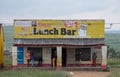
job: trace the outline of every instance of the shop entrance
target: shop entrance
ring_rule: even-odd
[[[62,67],[66,67],[66,63],[67,57],[66,48],[62,48]]]
[[[56,48],[52,48],[51,59],[51,64],[52,68],[54,63],[55,67],[57,66],[57,49]],[[54,62],[53,59],[53,58],[55,58]]]
[[[42,54],[42,48],[36,47],[29,47],[28,50],[29,50],[31,55],[33,55],[35,63],[35,66],[41,66],[42,64],[42,59],[43,55]]]

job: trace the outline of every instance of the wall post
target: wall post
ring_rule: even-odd
[[[57,46],[57,69],[60,69],[62,66],[62,46]]]
[[[107,68],[107,46],[102,46],[102,53],[101,51],[102,55],[102,61],[101,68],[102,70],[106,70]]]
[[[18,47],[14,46],[12,48],[12,64],[13,68],[16,68],[17,64],[17,48]]]

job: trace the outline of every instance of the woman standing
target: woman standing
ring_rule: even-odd
[[[30,60],[30,51],[28,51],[27,54],[27,65],[29,68]]]

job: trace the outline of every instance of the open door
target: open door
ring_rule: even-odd
[[[54,56],[56,59],[55,58],[55,63],[54,63],[56,68],[57,64],[57,50],[56,48],[52,48],[51,59],[51,65],[53,68],[53,61],[52,60]]]
[[[67,57],[66,48],[62,48],[62,67],[66,67],[66,63]]]

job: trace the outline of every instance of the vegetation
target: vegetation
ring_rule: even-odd
[[[107,47],[111,50],[114,50],[116,52],[120,52],[120,33],[106,33],[105,36],[105,44],[109,46]]]
[[[12,60],[10,56],[4,56],[4,66],[8,66],[7,67],[12,65]]]
[[[24,70],[15,70],[1,71],[0,73],[0,77],[66,77],[67,75],[67,73],[62,71],[41,71],[38,69],[26,69]]]
[[[108,60],[108,64],[110,67],[119,68],[120,68],[120,59],[118,58],[109,58]]]
[[[12,51],[13,38],[13,26],[4,26],[4,40],[5,38],[4,43],[4,48],[5,46],[4,50],[7,50]]]
[[[120,51],[118,51],[112,48],[108,48],[107,55],[108,53],[108,58],[120,58]]]
[[[120,77],[120,69],[114,68],[113,68],[109,76],[107,77]]]

